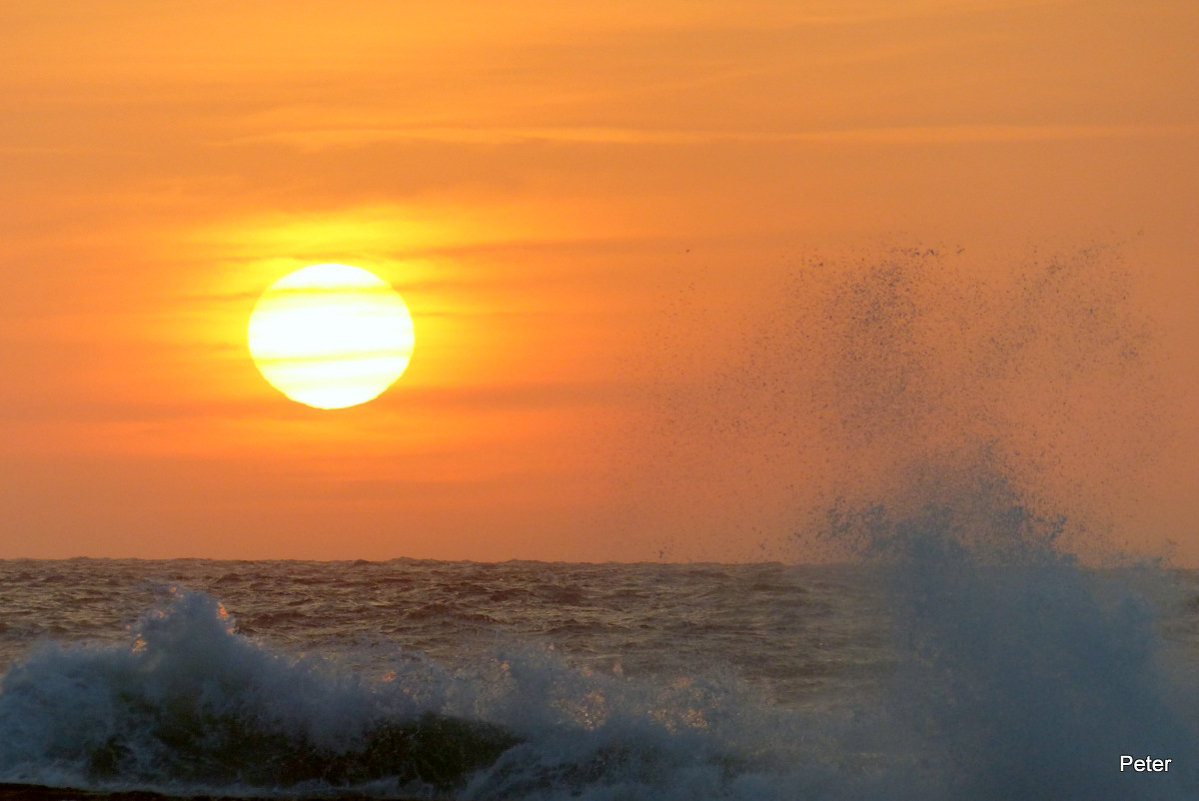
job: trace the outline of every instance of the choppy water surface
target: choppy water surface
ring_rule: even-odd
[[[485,799],[630,799],[1183,798],[1197,792],[1196,587],[1193,575],[1152,569],[1088,571],[1039,542],[978,549],[931,517],[912,527],[872,524],[876,557],[859,566],[478,564],[401,560],[383,563],[64,561],[0,561],[0,658],[7,667],[0,693],[0,780],[98,789],[151,788],[177,793],[410,796]],[[1173,758],[1169,774],[1120,774],[1117,757],[1127,752]]]
[[[0,659],[11,662],[38,641],[123,643],[146,610],[171,606],[176,591],[200,592],[220,601],[238,633],[284,655],[315,654],[368,674],[387,673],[396,658],[429,658],[451,665],[503,648],[554,650],[575,667],[616,674],[691,676],[710,669],[734,673],[783,703],[819,702],[840,689],[860,689],[878,678],[887,633],[877,598],[872,598],[860,570],[762,565],[557,564],[522,562],[495,564],[402,560],[368,563],[71,560],[0,562],[0,602],[7,614],[0,636]]]

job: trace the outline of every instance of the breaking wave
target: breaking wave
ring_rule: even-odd
[[[880,662],[880,686],[845,705],[780,701],[733,670],[695,664],[689,675],[628,676],[586,668],[547,645],[493,645],[451,665],[396,646],[380,672],[281,651],[244,633],[214,596],[173,588],[130,629],[123,643],[41,644],[10,666],[0,692],[0,780],[100,790],[143,788],[179,795],[455,797],[465,799],[854,799],[1090,799],[1178,799],[1199,793],[1194,651],[1162,637],[1162,614],[1193,614],[1187,580],[1155,567],[1087,569],[1056,546],[1063,521],[1036,516],[1003,482],[981,482],[950,498],[901,513],[882,506],[834,511],[831,535],[864,560],[853,581],[875,592],[873,604],[891,620],[891,644]],[[1171,770],[1153,773],[1118,769],[1121,755],[1171,758]],[[718,580],[733,568],[707,565],[708,580]],[[814,606],[791,606],[793,614],[816,614]],[[707,636],[699,625],[680,637]]]

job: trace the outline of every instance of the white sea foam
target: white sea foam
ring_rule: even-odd
[[[737,626],[759,625],[767,677],[787,668],[814,672],[819,654],[779,652],[775,641],[825,644],[835,677],[850,676],[861,642],[836,642],[835,595],[852,589],[833,580],[838,570],[804,572],[790,590],[783,568],[659,568],[643,586],[632,579],[642,568],[499,565],[489,577],[473,566],[396,565],[387,580],[404,589],[414,572],[433,573],[465,606],[438,600],[442,625],[479,632],[471,608],[497,615],[562,594],[535,589],[560,583],[563,571],[600,576],[563,602],[578,626],[604,607],[603,654],[565,653],[548,638],[494,637],[442,662],[377,638],[343,637],[339,659],[322,660],[258,640],[265,614],[241,631],[209,593],[171,590],[119,642],[43,643],[10,666],[0,691],[0,780],[92,787],[149,787],[181,792],[321,794],[350,788],[373,795],[444,792],[471,799],[820,799],[831,801],[962,799],[1179,799],[1199,792],[1191,652],[1170,647],[1159,635],[1159,607],[1144,591],[1171,584],[1170,575],[1151,567],[1131,572],[1088,570],[1055,549],[1056,521],[1037,518],[1000,482],[968,485],[969,502],[929,504],[903,515],[880,507],[836,514],[835,535],[871,564],[853,580],[872,582],[891,621],[892,643],[877,663],[879,681],[805,684],[813,698],[786,700],[746,674],[754,659],[675,660],[670,669],[625,672],[595,666],[622,659],[616,641],[632,642],[656,607],[664,628],[680,624],[676,650],[687,655],[688,640],[745,644],[720,619],[719,609],[749,609]],[[256,583],[283,570],[336,572],[338,590],[381,586],[383,567],[241,566]],[[323,618],[316,585],[309,581],[286,623],[293,637],[297,616],[323,639],[348,624]],[[689,603],[713,605],[692,616],[639,588],[687,583]],[[1168,774],[1119,773],[1118,759],[1127,753],[1173,759]],[[790,640],[786,615],[803,618],[807,639]],[[413,631],[423,631],[431,613],[414,616]],[[651,610],[641,618],[616,599]],[[857,686],[865,693],[854,701],[843,690]],[[552,631],[573,631],[555,617]]]

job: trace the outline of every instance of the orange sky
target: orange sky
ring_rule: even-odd
[[[839,497],[856,503],[900,497],[915,475],[987,461],[1040,503],[1131,549],[1199,565],[1199,358],[1199,233],[1199,6],[1192,2],[926,0],[406,3],[101,1],[0,6],[0,231],[1,497],[0,556],[541,559],[804,559],[814,555],[792,537]],[[368,405],[327,413],[290,403],[261,379],[245,351],[245,322],[259,292],[289,270],[324,260],[367,266],[404,294],[418,337],[409,372],[385,395]]]

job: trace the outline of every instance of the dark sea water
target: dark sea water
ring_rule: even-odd
[[[878,510],[843,525],[872,537],[859,564],[838,566],[480,563],[401,560],[377,563],[76,560],[0,562],[0,781],[109,791],[147,789],[174,794],[413,797],[479,799],[1179,799],[1199,797],[1198,678],[1199,587],[1193,574],[1150,567],[1085,568],[1036,537],[1023,519],[983,538],[965,537],[935,512],[912,524],[884,523]],[[1172,758],[1169,772],[1119,771],[1121,754]]]

